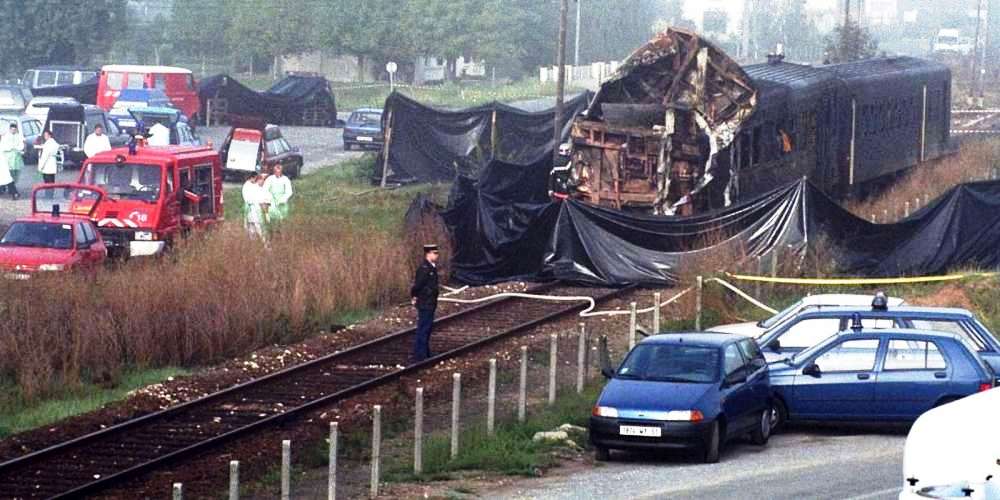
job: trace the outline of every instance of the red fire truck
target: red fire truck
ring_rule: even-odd
[[[223,219],[223,192],[221,166],[218,155],[210,146],[182,146],[146,147],[140,146],[133,148],[118,148],[96,155],[85,162],[78,183],[100,188],[107,194],[91,216],[109,249],[109,255],[117,257],[158,255],[179,236],[191,230],[209,227]]]

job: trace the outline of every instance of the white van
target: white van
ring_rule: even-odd
[[[991,389],[930,410],[922,415],[915,421],[908,434],[904,450],[903,477],[903,488],[899,496],[900,500],[912,500],[932,498],[947,498],[951,490],[967,488],[980,492],[973,498],[991,498],[984,495],[991,490],[996,491],[996,482],[1000,477],[1000,426],[996,425],[997,415],[1000,415],[1000,390]]]
[[[22,79],[22,84],[27,87],[33,89],[57,86],[70,85],[78,85],[96,78],[98,74],[96,70],[63,66],[43,66],[41,67],[27,70]]]

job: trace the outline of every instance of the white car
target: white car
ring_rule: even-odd
[[[932,498],[948,498],[956,491],[966,487],[974,491],[964,498],[987,499],[1000,499],[1000,463],[1000,426],[996,425],[997,415],[1000,415],[1000,390],[991,389],[927,411],[916,420],[909,431],[904,449],[903,472],[903,488],[899,496],[900,500],[912,500]]]
[[[50,104],[78,104],[76,99],[69,97],[45,96],[40,96],[32,98],[25,109],[24,113],[44,124],[47,120]]]
[[[861,306],[871,305],[874,295],[850,294],[819,294],[807,296],[767,319],[755,323],[751,322],[728,324],[713,327],[709,330],[716,332],[737,334],[757,338],[765,332],[779,325],[805,311],[814,310],[830,307]],[[895,307],[905,304],[902,298],[890,297],[886,300],[888,307]]]

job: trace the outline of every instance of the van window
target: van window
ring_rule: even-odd
[[[96,78],[97,74],[96,72],[90,71],[83,71],[85,72],[80,72],[80,83],[84,83]]]
[[[106,76],[107,87],[112,90],[120,90],[123,88],[125,76],[123,73],[113,72],[109,72]]]
[[[71,71],[61,71],[57,73],[57,85],[72,85],[74,82],[74,73]]]
[[[164,90],[167,88],[165,75],[161,74],[154,74],[154,87],[158,89]]]
[[[36,87],[42,87],[55,86],[57,83],[57,71],[39,71],[37,80]]]
[[[144,74],[133,74],[131,73],[127,75],[127,84],[126,88],[135,89],[139,89],[144,88]]]
[[[35,80],[36,74],[36,70],[27,70],[22,78],[23,85],[30,87],[36,87]]]

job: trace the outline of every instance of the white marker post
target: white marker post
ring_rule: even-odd
[[[528,361],[527,346],[521,346],[521,358],[520,369],[519,392],[518,415],[518,421],[522,423],[525,422],[526,416],[526,398],[527,376],[527,367]]]
[[[452,416],[451,437],[450,459],[456,459],[459,452],[460,410],[461,386],[461,373],[453,373],[453,380]]]
[[[291,444],[290,440],[282,440],[282,454],[281,477],[281,500],[290,500],[290,479],[291,457]]]
[[[579,394],[583,392],[585,377],[587,347],[586,342],[586,332],[584,323],[580,323],[579,326],[580,326],[578,342],[578,360],[576,387],[576,392]]]
[[[414,435],[414,474],[418,476],[422,474],[422,458],[423,424],[423,387],[417,387],[415,393],[415,412]]]
[[[338,452],[339,428],[338,421],[330,422],[329,446],[328,469],[328,500],[336,500],[337,460]]]
[[[183,487],[182,483],[172,483],[172,496],[173,500],[183,500]]]
[[[496,387],[497,365],[496,359],[489,359],[489,383],[488,392],[487,425],[487,432],[489,436],[493,436],[495,432],[495,415],[496,393]]]
[[[558,346],[558,336],[552,333],[551,337],[550,348],[549,371],[549,383],[548,404],[551,405],[555,403],[556,395],[557,374],[558,356],[557,352]]]
[[[653,323],[653,334],[658,334],[660,331],[660,306],[661,296],[660,292],[655,292],[654,295]]]
[[[230,463],[229,492],[229,500],[239,500],[239,461],[233,459]]]
[[[631,302],[629,306],[630,314],[629,334],[628,336],[629,348],[630,352],[633,347],[634,347],[636,342],[637,324],[637,302]]]
[[[371,469],[371,481],[370,494],[373,499],[379,495],[380,472],[381,424],[381,405],[374,405],[373,410],[372,450]]]

